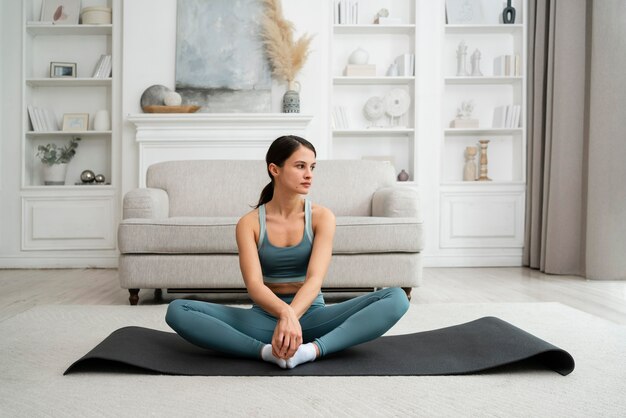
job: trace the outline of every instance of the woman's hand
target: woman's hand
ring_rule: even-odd
[[[272,339],[272,352],[275,357],[287,360],[295,354],[298,348],[302,343],[302,332],[300,323],[295,313],[291,307],[287,305],[287,306],[280,314]]]

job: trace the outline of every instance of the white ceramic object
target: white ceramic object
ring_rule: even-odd
[[[386,76],[390,76],[394,77],[399,75],[398,67],[396,63],[391,63],[386,73]]]
[[[64,163],[65,164],[51,164],[53,165],[46,164],[42,164],[42,174],[44,182],[44,185],[65,185],[65,176],[66,178],[68,164]]]
[[[168,106],[180,106],[182,102],[182,98],[180,94],[174,91],[171,91],[164,94],[164,104]]]
[[[112,24],[112,9],[107,7],[91,6],[93,7],[86,7],[81,10],[81,20],[82,24]]]
[[[93,131],[107,131],[111,129],[110,115],[108,110],[98,110],[95,114],[93,121]]]
[[[391,89],[385,96],[384,100],[386,113],[392,117],[399,117],[403,115],[408,111],[411,101],[409,94],[405,91],[401,89]]]
[[[369,53],[365,50],[360,47],[359,47],[350,54],[349,59],[349,64],[356,65],[364,65],[368,64],[369,58]]]
[[[363,108],[363,112],[366,119],[371,122],[370,127],[375,127],[377,126],[376,122],[383,116],[385,112],[385,108],[383,100],[379,97],[375,96],[368,99]]]

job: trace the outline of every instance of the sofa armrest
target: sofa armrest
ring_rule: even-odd
[[[421,213],[419,205],[419,194],[413,189],[409,187],[394,186],[379,189],[374,193],[372,203],[372,215],[379,217],[408,217],[417,218],[421,221]]]
[[[169,198],[167,192],[161,189],[149,188],[138,188],[130,191],[125,194],[123,202],[123,219],[134,218],[143,218],[160,219],[169,217]]]

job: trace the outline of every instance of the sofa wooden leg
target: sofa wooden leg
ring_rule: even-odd
[[[408,299],[411,300],[411,295],[412,287],[402,287],[406,294]]]
[[[133,306],[138,304],[139,296],[138,297],[139,291],[141,289],[129,289],[129,295],[130,293],[129,300],[131,305],[133,305]]]
[[[161,301],[162,299],[162,289],[158,288],[156,289],[154,289],[154,297],[156,301]]]

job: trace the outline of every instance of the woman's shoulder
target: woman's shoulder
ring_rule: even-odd
[[[334,222],[335,216],[332,211],[328,208],[318,204],[311,203],[311,213],[314,220],[330,221]]]
[[[258,208],[255,208],[242,216],[238,221],[237,226],[240,227],[253,227],[258,224],[259,216],[259,212]]]

